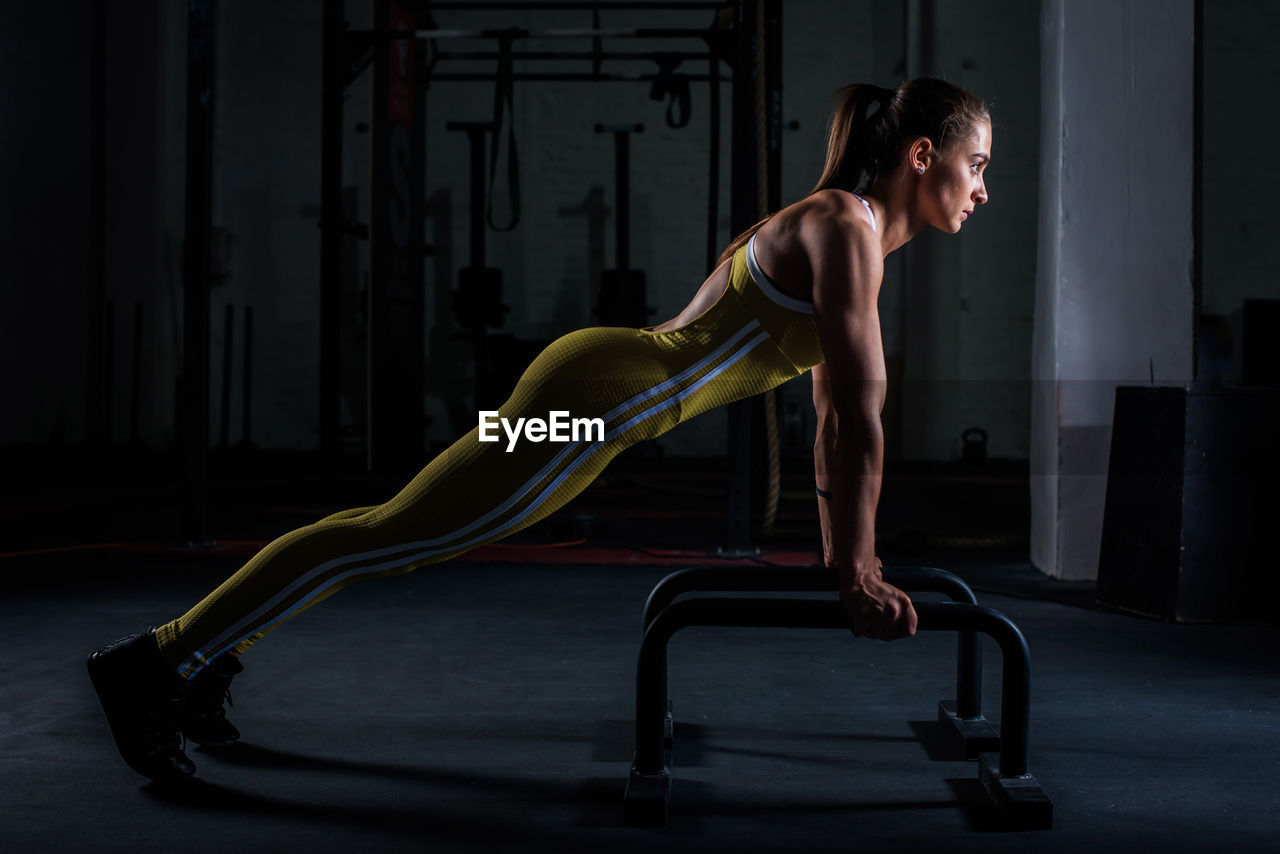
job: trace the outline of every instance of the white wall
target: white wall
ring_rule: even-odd
[[[1041,212],[1041,265],[1038,273],[1032,447],[1032,561],[1051,576],[1076,579],[1096,577],[1115,385],[1136,383],[1181,384],[1191,380],[1193,294],[1191,279],[1193,2],[1154,0],[1044,0],[1044,107]]]

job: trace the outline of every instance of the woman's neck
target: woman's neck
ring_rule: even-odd
[[[899,170],[877,180],[867,191],[857,194],[870,205],[877,225],[877,234],[885,257],[907,243],[924,228],[924,222],[915,214],[908,190],[908,182]]]

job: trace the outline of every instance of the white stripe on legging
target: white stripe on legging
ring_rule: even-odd
[[[183,662],[181,671],[198,664],[192,676],[205,664],[264,628],[260,626],[245,631],[244,626],[252,625],[278,604],[316,577],[344,564],[395,554],[394,560],[356,568],[334,576],[276,618],[272,625],[286,619],[336,584],[354,576],[376,573],[452,550],[469,547],[504,534],[536,510],[572,472],[603,445],[645,420],[682,401],[748,353],[769,336],[761,331],[730,357],[687,388],[638,414],[609,432],[602,441],[587,443],[581,441],[568,445],[536,475],[528,480],[501,506],[462,528],[441,537],[368,551],[334,559],[307,572],[250,615],[238,627],[224,633]],[[550,483],[533,502],[499,530],[486,532],[461,543],[453,542],[458,537],[469,533],[507,510],[526,494],[567,455],[586,444],[587,449]],[[603,420],[609,420],[640,402],[658,395],[699,371],[760,325],[754,320],[713,353],[682,373],[635,396],[607,413]],[[437,546],[447,544],[408,556],[402,554],[406,550]],[[239,634],[237,638],[228,642],[227,638]]]

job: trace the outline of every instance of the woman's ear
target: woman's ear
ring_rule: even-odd
[[[917,173],[922,173],[935,164],[937,157],[937,150],[929,138],[923,136],[916,139],[908,149],[908,168]]]

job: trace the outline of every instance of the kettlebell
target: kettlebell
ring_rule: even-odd
[[[972,427],[965,430],[962,434],[963,449],[961,458],[968,463],[981,463],[987,460],[987,447],[988,434],[984,429],[977,427]]]

